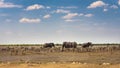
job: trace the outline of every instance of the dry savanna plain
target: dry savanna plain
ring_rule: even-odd
[[[41,46],[37,45],[31,46],[33,45],[8,45],[1,45],[0,48],[0,68],[120,68],[120,44],[114,45],[110,44],[112,45],[94,45],[93,47],[87,48],[82,48],[79,44],[77,48],[64,48],[63,52],[61,49],[61,45],[58,45],[52,48],[44,48]]]

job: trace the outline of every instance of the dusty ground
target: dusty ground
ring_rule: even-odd
[[[13,55],[7,54],[10,52],[0,52],[0,68],[120,68],[120,50],[116,51],[108,52],[79,52],[81,53],[75,52],[47,52],[41,53],[43,52],[39,53],[30,53],[23,55]]]
[[[0,64],[0,68],[120,68],[120,64],[113,65],[107,64],[97,65],[99,64],[87,64],[83,63],[85,64],[77,63],[66,63],[62,64],[58,63],[50,63],[46,64]]]
[[[120,51],[117,51],[113,52],[92,52],[78,53],[70,52],[66,53],[68,52],[53,53],[44,53],[36,54],[20,55],[12,55],[14,56],[6,55],[1,55],[0,58],[0,62],[14,62],[12,63],[21,62],[27,62],[40,63],[55,62],[75,62],[88,63],[92,63],[97,64],[106,63],[119,64],[120,62]]]

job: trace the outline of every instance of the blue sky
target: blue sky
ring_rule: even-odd
[[[75,41],[79,43],[82,43],[90,41],[90,42],[97,43],[120,43],[120,0],[74,0],[0,0],[0,44],[24,44],[22,43],[31,44],[36,44],[48,42],[62,43],[64,41]]]

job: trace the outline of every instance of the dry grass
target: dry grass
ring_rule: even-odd
[[[112,64],[105,64],[107,65],[103,64],[99,65],[100,64],[90,64],[82,63],[84,64],[78,63],[63,63],[65,64],[61,63],[47,63],[45,64],[0,64],[0,68],[120,68],[120,64],[110,65]]]
[[[26,50],[26,54],[22,55],[20,54],[14,55],[10,55],[10,52],[8,51],[0,51],[0,68],[120,68],[120,48],[119,50],[109,51],[99,51],[95,52],[97,51],[87,52],[78,52],[68,51],[62,52],[56,51],[51,52],[47,51],[49,52],[43,50],[43,51],[38,52],[34,51],[31,51],[27,52]]]

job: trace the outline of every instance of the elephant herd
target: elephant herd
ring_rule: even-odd
[[[63,42],[62,47],[62,49],[67,48],[77,48],[77,44],[78,45],[76,42]],[[43,47],[46,48],[50,48],[55,47],[55,44],[53,43],[45,43]],[[81,45],[83,46],[81,47],[86,48],[94,45],[90,42],[88,42]]]

